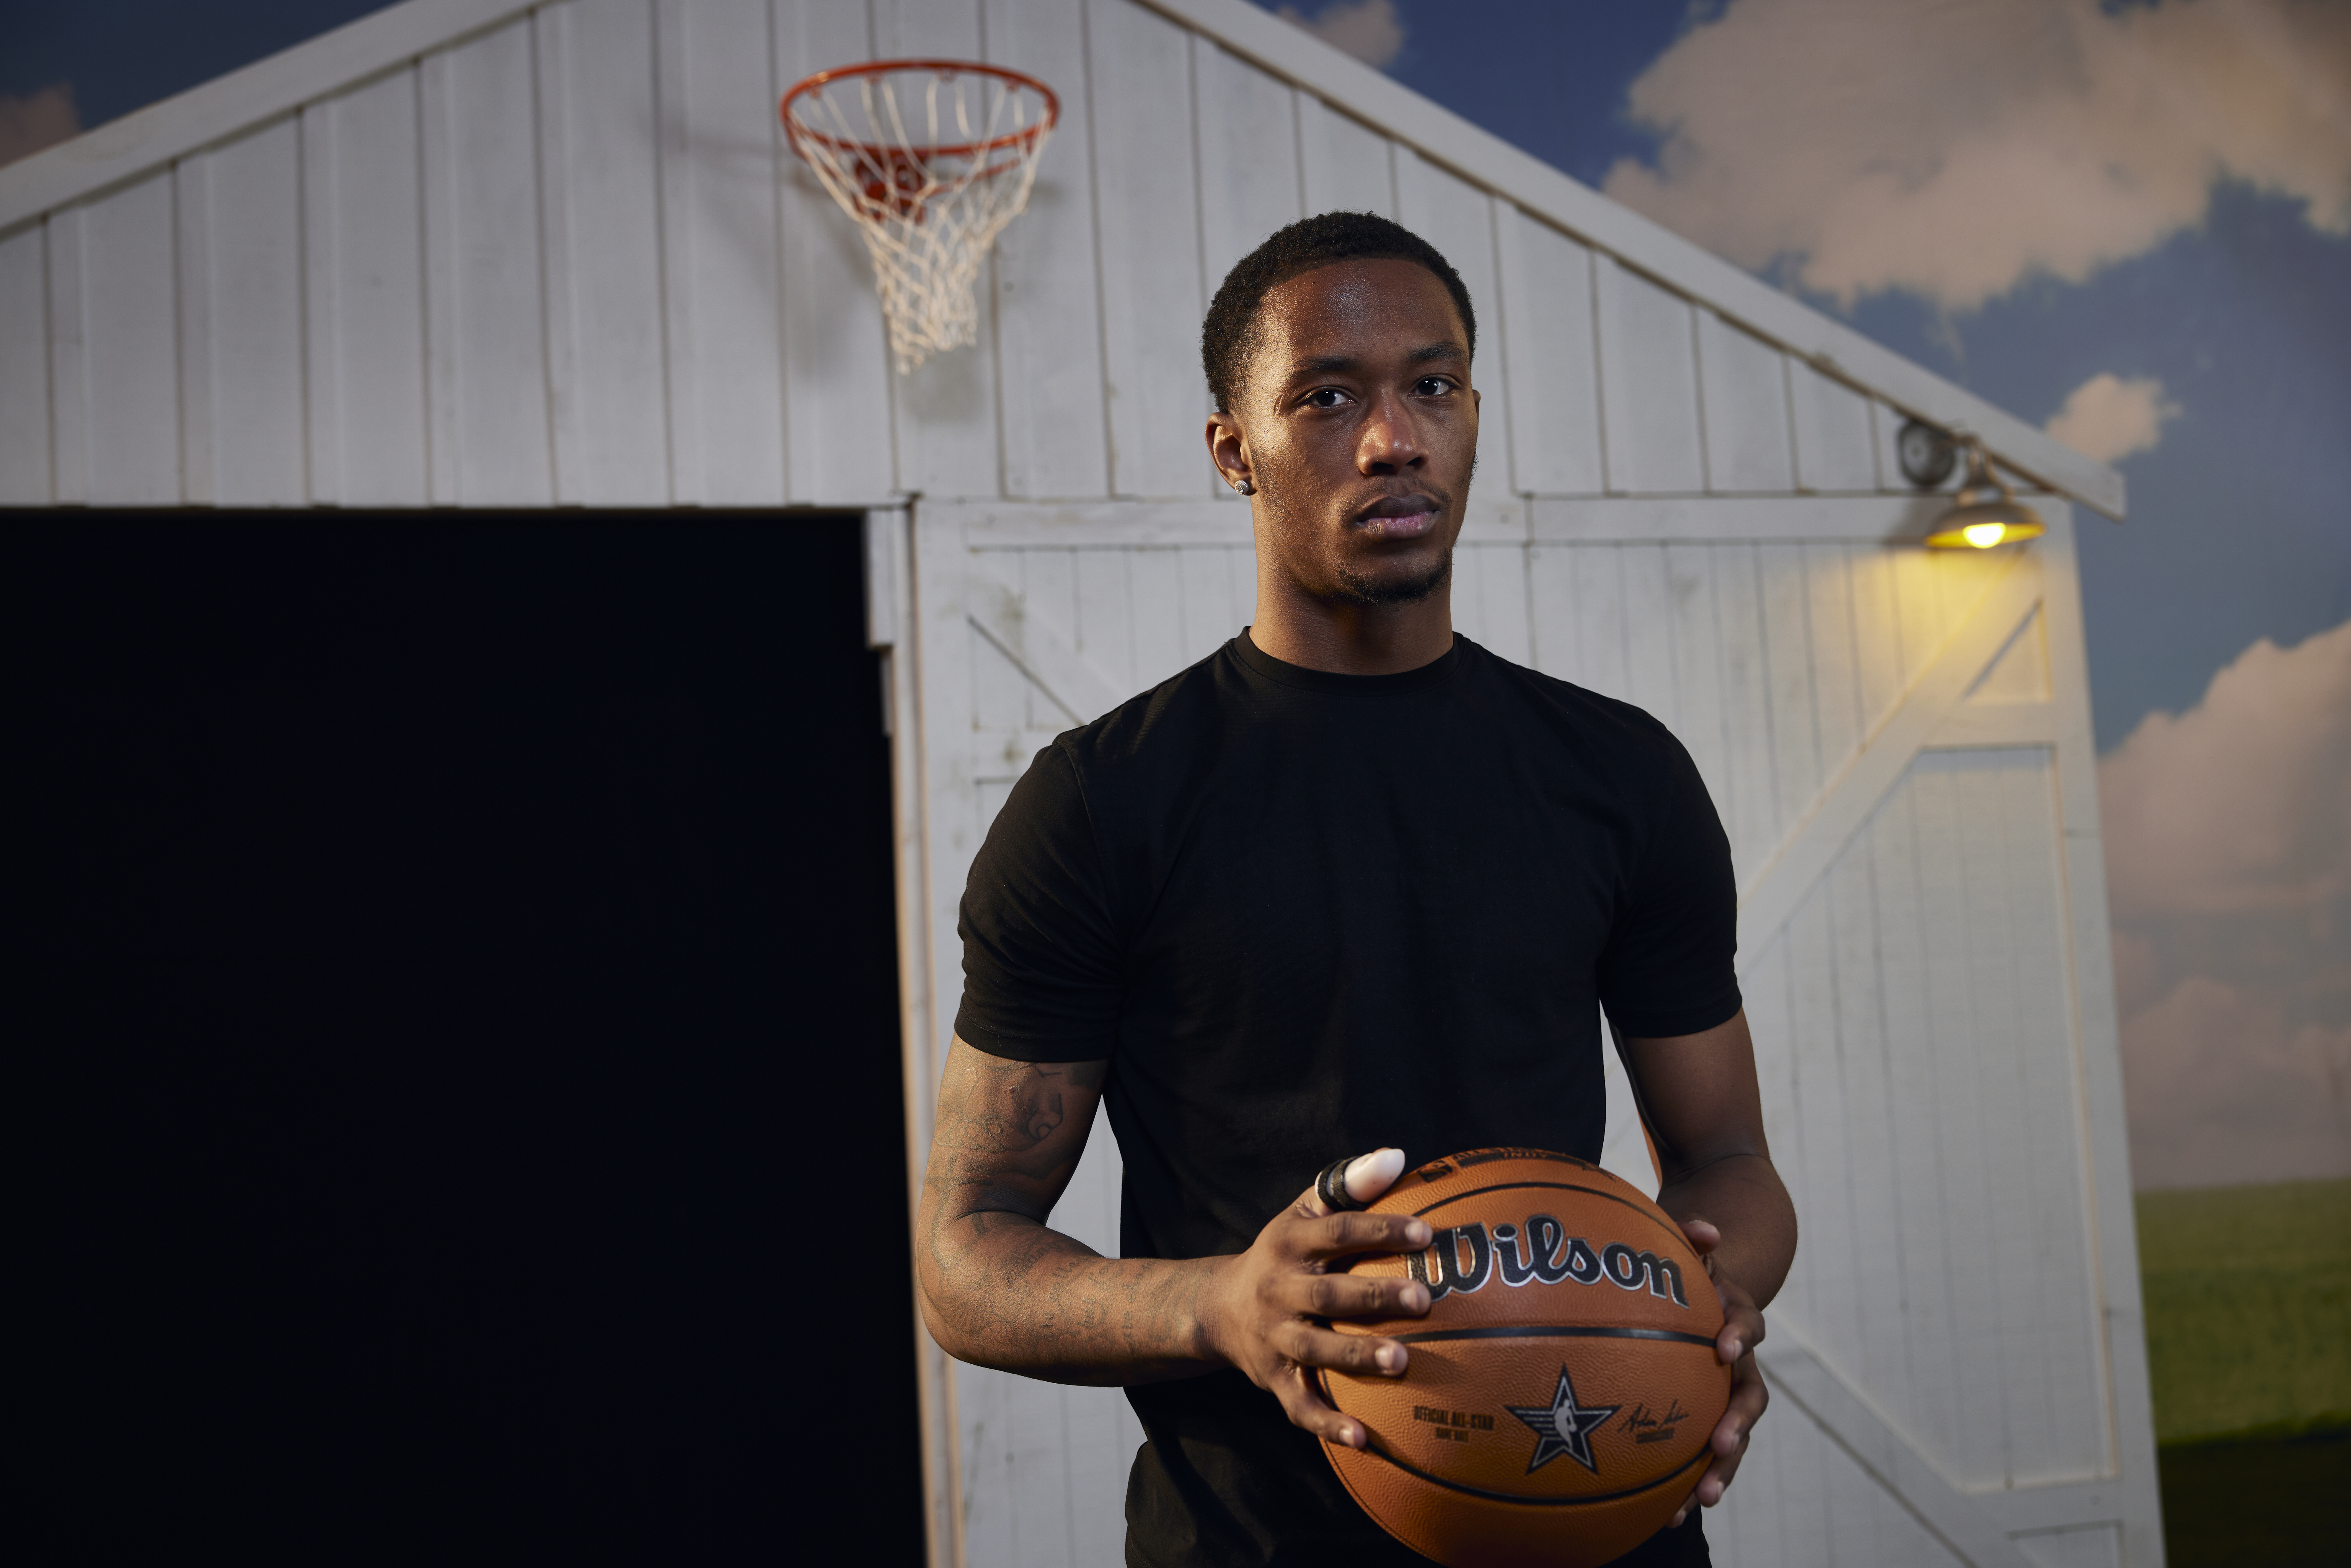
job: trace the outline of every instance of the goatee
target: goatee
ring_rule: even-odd
[[[1448,582],[1452,565],[1452,549],[1448,548],[1439,560],[1425,572],[1407,578],[1374,580],[1360,574],[1345,562],[1338,567],[1337,577],[1341,596],[1353,604],[1373,607],[1416,603],[1426,598]]]

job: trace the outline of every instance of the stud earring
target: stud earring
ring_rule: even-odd
[[[1243,477],[1232,481],[1233,488],[1239,494],[1245,497],[1253,496],[1254,486],[1249,479]]]

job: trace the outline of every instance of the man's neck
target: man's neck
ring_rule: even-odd
[[[1260,578],[1257,615],[1249,631],[1250,640],[1263,653],[1284,663],[1321,672],[1354,675],[1393,674],[1420,668],[1444,656],[1454,646],[1449,580],[1420,601],[1403,604],[1368,606],[1344,601],[1325,601],[1304,594],[1294,584],[1269,582]]]

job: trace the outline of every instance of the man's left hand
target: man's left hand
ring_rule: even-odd
[[[1708,1220],[1686,1216],[1678,1223],[1703,1261],[1724,1307],[1725,1322],[1715,1342],[1718,1358],[1731,1368],[1731,1390],[1728,1406],[1709,1439],[1714,1457],[1688,1498],[1671,1521],[1671,1526],[1682,1525],[1693,1507],[1712,1507],[1719,1503],[1741,1463],[1755,1424],[1768,1405],[1770,1396],[1756,1364],[1752,1349],[1765,1337],[1764,1321],[1748,1291],[1720,1270],[1713,1254],[1721,1242],[1721,1232]]]

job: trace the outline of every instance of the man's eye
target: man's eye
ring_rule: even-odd
[[[1440,396],[1452,390],[1452,384],[1448,378],[1432,376],[1423,378],[1416,382],[1414,390],[1416,395],[1430,397]]]
[[[1309,393],[1306,401],[1309,406],[1324,409],[1334,408],[1348,401],[1347,394],[1338,389],[1325,387]]]

